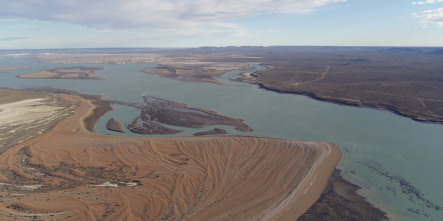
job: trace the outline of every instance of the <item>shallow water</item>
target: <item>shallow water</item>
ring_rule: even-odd
[[[241,71],[228,73],[220,79],[225,85],[193,82],[185,82],[142,73],[140,70],[156,66],[143,64],[125,65],[82,65],[89,67],[104,67],[97,74],[107,80],[65,80],[57,79],[49,80],[37,79],[31,80],[15,78],[19,74],[59,67],[72,67],[76,65],[64,65],[40,63],[31,57],[10,57],[0,56],[0,66],[32,66],[28,69],[12,70],[0,74],[0,87],[21,88],[49,87],[60,88],[101,95],[108,99],[137,102],[142,102],[142,95],[155,96],[188,104],[192,106],[216,111],[221,114],[244,119],[246,123],[256,131],[249,133],[237,131],[229,126],[213,126],[201,129],[188,130],[175,136],[189,136],[196,132],[209,130],[217,127],[222,128],[235,135],[274,137],[289,139],[327,141],[337,143],[345,154],[338,168],[344,170],[344,178],[363,187],[360,193],[377,206],[388,212],[392,220],[443,220],[443,177],[440,172],[443,167],[443,125],[420,123],[388,112],[366,108],[348,107],[314,100],[304,96],[276,93],[260,89],[255,85],[232,81]],[[105,122],[113,116],[125,124],[130,122],[140,113],[134,108],[114,104],[115,110],[104,115],[97,126],[97,132],[123,135],[105,130]]]

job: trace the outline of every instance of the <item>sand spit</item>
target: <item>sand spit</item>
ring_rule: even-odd
[[[7,184],[13,183],[22,186],[40,186],[34,189],[13,188],[9,185],[1,185],[0,219],[110,220],[293,220],[305,212],[319,197],[336,165],[341,158],[341,152],[337,146],[328,143],[245,137],[138,138],[128,137],[117,137],[92,133],[86,129],[83,120],[92,113],[94,106],[91,101],[76,96],[59,94],[62,99],[77,104],[76,112],[61,122],[50,132],[22,143],[4,152],[0,157],[0,182]]]

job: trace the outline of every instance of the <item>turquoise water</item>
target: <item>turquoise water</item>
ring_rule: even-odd
[[[372,203],[386,211],[392,220],[443,220],[443,191],[443,178],[441,170],[443,166],[443,125],[421,123],[384,111],[365,108],[350,107],[317,101],[303,96],[276,93],[260,89],[254,85],[229,80],[242,71],[228,73],[220,80],[226,85],[192,82],[184,82],[143,73],[139,71],[156,65],[137,64],[133,65],[83,65],[90,67],[103,67],[104,69],[97,72],[104,80],[31,80],[14,78],[19,74],[59,67],[70,67],[74,65],[62,65],[39,63],[31,57],[22,58],[0,57],[0,66],[31,66],[31,68],[0,73],[0,87],[20,88],[51,87],[79,91],[85,93],[102,95],[106,98],[125,101],[142,102],[142,95],[155,96],[188,104],[192,106],[213,110],[221,114],[244,119],[246,123],[256,131],[251,133],[239,132],[228,126],[223,126],[230,134],[251,136],[274,137],[289,139],[325,141],[334,142],[342,148],[344,156],[338,168],[343,170],[346,179],[362,187],[360,193]],[[104,126],[109,117],[115,117],[123,123],[129,123],[138,113],[136,109],[119,105],[114,105],[115,110],[106,114],[97,125],[97,131],[101,133],[113,133],[106,130]],[[187,136],[199,131],[209,130],[215,127],[189,130],[175,136]]]

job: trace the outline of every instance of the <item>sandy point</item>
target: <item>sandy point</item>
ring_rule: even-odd
[[[250,137],[203,137],[150,138],[118,137],[94,133],[88,130],[85,125],[85,120],[90,119],[97,107],[91,101],[78,96],[60,94],[61,99],[78,104],[75,113],[63,120],[50,132],[27,141],[8,150],[0,156],[0,169],[3,187],[0,192],[4,195],[9,194],[0,203],[0,218],[43,219],[126,220],[294,220],[305,212],[319,197],[342,155],[338,146],[329,143]],[[38,187],[31,190],[13,189],[9,184]]]

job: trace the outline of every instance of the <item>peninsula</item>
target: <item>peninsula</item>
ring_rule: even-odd
[[[89,125],[93,125],[108,107],[96,97],[77,94],[49,94],[33,92],[29,95],[25,92],[17,98],[11,95],[18,91],[12,90],[4,90],[9,100],[3,100],[0,105],[12,105],[17,108],[48,96],[54,96],[54,103],[43,102],[41,107],[53,106],[55,110],[62,111],[59,107],[76,108],[69,116],[57,115],[55,127],[41,135],[22,141],[8,147],[0,156],[0,191],[3,196],[0,206],[0,218],[5,219],[66,219],[113,220],[119,218],[135,220],[156,220],[160,219],[175,220],[213,220],[217,219],[232,220],[291,220],[303,214],[318,198],[325,187],[330,176],[342,155],[338,146],[329,143],[248,137],[209,137],[153,138],[119,137],[94,133]],[[6,124],[1,127],[11,126]]]

